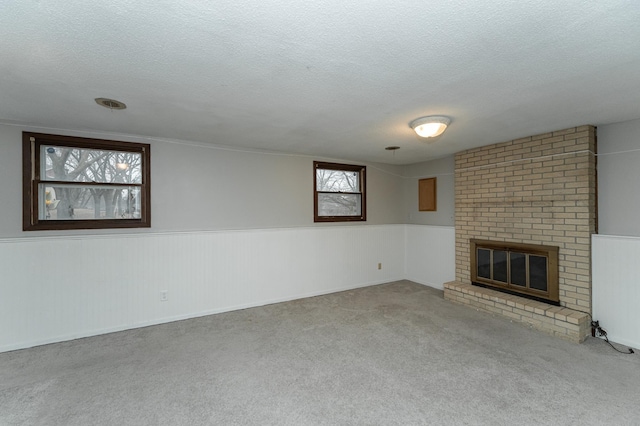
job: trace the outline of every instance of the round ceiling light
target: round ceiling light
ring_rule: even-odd
[[[105,98],[97,98],[96,97],[95,102],[99,105],[112,110],[121,110],[126,109],[126,105],[122,102],[113,99]]]
[[[409,126],[415,131],[418,136],[425,138],[430,138],[438,136],[444,132],[451,121],[450,118],[443,116],[429,116],[418,118],[410,122]]]

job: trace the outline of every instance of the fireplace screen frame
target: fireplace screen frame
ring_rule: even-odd
[[[559,306],[559,268],[558,264],[559,252],[559,247],[552,246],[517,243],[489,241],[489,240],[470,239],[471,280],[474,285],[484,286],[538,300]],[[484,277],[478,275],[478,249],[496,251],[506,251],[506,259],[510,259],[510,253],[518,253],[546,258],[546,291],[541,290],[530,287],[529,264],[530,256],[525,256],[526,264],[527,286],[511,284],[510,261],[506,262],[507,271],[506,276],[506,282]],[[490,275],[494,278],[493,273],[493,266],[491,266],[492,271]]]

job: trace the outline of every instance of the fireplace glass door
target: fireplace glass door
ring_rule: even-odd
[[[471,274],[473,284],[489,286],[531,296],[535,298],[554,303],[558,302],[557,247],[528,245],[512,243],[472,240],[472,269]]]

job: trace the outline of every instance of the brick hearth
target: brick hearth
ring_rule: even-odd
[[[526,324],[536,329],[573,342],[580,343],[590,334],[590,318],[588,314],[576,311],[568,308],[555,306],[513,295],[503,293],[493,290],[453,281],[444,284],[446,299],[471,306],[482,311],[507,317],[514,321]]]

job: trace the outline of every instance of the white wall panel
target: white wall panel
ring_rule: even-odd
[[[444,283],[455,279],[455,227],[433,226],[405,225],[405,261],[406,279],[442,290]]]
[[[0,351],[4,351],[181,319],[392,281],[404,278],[440,289],[443,283],[454,279],[455,249],[454,227],[411,225],[380,225],[376,226],[344,226],[188,233],[142,234],[103,236],[0,239]],[[593,297],[594,315],[608,331],[612,341],[640,348],[640,262],[640,238],[594,235],[593,240]],[[168,302],[160,302],[160,293],[168,290]]]
[[[0,350],[4,351],[164,322],[387,282],[404,278],[404,225],[375,225],[371,226],[331,226],[327,227],[181,233],[76,236],[9,239],[0,240]],[[160,301],[160,292],[167,290],[168,302]]]
[[[593,296],[593,311],[594,319],[599,320],[602,327],[606,329],[610,340],[640,349],[640,238],[599,235],[594,235],[592,239]]]

